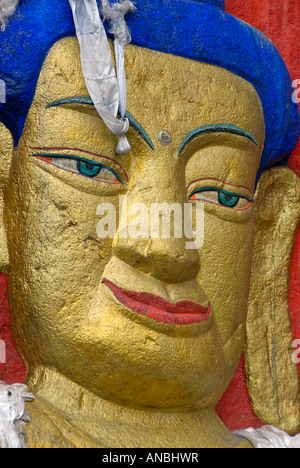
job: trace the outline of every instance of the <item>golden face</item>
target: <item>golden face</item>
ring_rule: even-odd
[[[74,37],[57,42],[50,51],[42,69],[34,98],[12,168],[5,198],[5,220],[10,258],[10,289],[13,334],[30,372],[40,365],[50,366],[102,398],[136,408],[153,407],[191,410],[213,405],[218,401],[232,377],[242,352],[253,246],[253,192],[264,141],[264,121],[260,101],[253,87],[242,79],[218,67],[131,46],[126,49],[128,92],[128,110],[132,117],[128,137],[133,151],[120,157],[115,152],[118,138],[109,131],[92,106],[81,98],[87,94],[81,70],[78,44]],[[146,236],[122,236],[119,221],[124,215],[124,199],[127,203],[129,220],[135,218],[129,207],[138,203],[150,209],[155,203],[180,206],[204,204],[204,244],[198,249],[186,249],[187,238],[172,233],[169,238]],[[116,236],[99,238],[99,222],[104,214],[103,203],[114,205],[116,215]]]

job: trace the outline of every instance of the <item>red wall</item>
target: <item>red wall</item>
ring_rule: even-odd
[[[300,0],[226,0],[226,11],[246,21],[259,29],[269,37],[282,55],[287,65],[293,80],[300,79],[300,57],[297,40],[300,36]],[[263,425],[254,414],[249,401],[244,370],[244,362],[242,358],[239,368],[229,388],[217,408],[219,414],[229,428],[233,430],[238,428],[255,427]],[[25,373],[23,362],[16,351],[10,336],[7,296],[7,276],[2,274],[0,278],[0,340],[4,340],[6,344],[6,364],[0,364],[0,378],[8,383],[24,381]],[[300,339],[300,229],[294,252],[291,274],[290,300],[291,322],[295,339]],[[300,177],[300,143],[290,162],[290,166]],[[300,364],[299,366],[299,378],[300,376]]]
[[[299,48],[300,26],[300,0],[225,0],[227,12],[251,24],[268,36],[279,51],[284,59],[293,80],[300,79],[300,59]],[[229,428],[233,430],[237,428],[258,427],[262,424],[255,415],[251,407],[248,396],[244,370],[244,362],[242,358],[238,371],[226,393],[217,408],[219,414]],[[300,339],[300,230],[299,230],[293,254],[290,283],[290,315],[294,339]],[[290,168],[300,176],[300,141],[290,161]],[[298,369],[300,379],[300,363]]]
[[[261,31],[268,37],[269,37],[281,54],[291,74],[292,80],[300,79],[300,57],[299,48],[300,26],[300,4],[299,0],[225,0],[226,10],[229,13],[247,22]],[[300,177],[300,142],[291,160],[290,166]]]

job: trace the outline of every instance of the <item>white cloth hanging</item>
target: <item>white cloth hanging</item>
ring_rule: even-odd
[[[115,36],[114,45],[117,73],[115,71],[112,56],[107,37],[98,9],[97,0],[69,0],[73,15],[76,32],[80,47],[82,71],[89,94],[97,111],[108,127],[115,134],[121,136],[116,150],[117,154],[127,154],[131,148],[125,135],[129,128],[129,121],[125,116],[127,100],[127,90],[124,63],[124,47],[130,40],[130,36],[124,17],[126,13],[135,9],[132,3],[127,0],[117,3],[111,4],[106,0],[102,0],[102,7],[104,18],[110,22],[110,31]],[[116,118],[119,111],[121,118]]]
[[[23,384],[18,384],[8,385],[3,382],[0,382],[0,448],[26,448],[25,439],[22,427],[26,422],[30,421],[25,409],[25,401],[31,401],[34,399],[34,395],[30,392],[28,390],[27,386]]]
[[[255,448],[300,448],[300,434],[293,436],[291,436],[284,431],[270,425],[267,425],[257,429],[250,428],[243,430],[235,431],[234,433],[236,436],[245,438],[249,440]]]
[[[9,17],[13,15],[20,1],[21,0],[0,0],[0,21],[1,31],[4,31]]]

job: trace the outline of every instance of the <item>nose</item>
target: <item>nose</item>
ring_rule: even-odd
[[[122,198],[120,220],[119,226],[113,242],[114,254],[121,260],[142,272],[156,278],[165,283],[180,283],[194,278],[199,270],[200,263],[198,250],[187,248],[187,244],[192,241],[186,237],[184,226],[185,215],[184,206],[187,202],[184,171],[181,175],[172,162],[171,158],[159,159],[141,164],[131,179],[127,195]]]

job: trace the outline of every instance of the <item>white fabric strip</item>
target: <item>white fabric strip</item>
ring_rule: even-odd
[[[258,429],[250,428],[242,430],[236,431],[234,433],[236,436],[245,438],[249,440],[255,448],[300,448],[300,434],[293,436],[291,436],[284,431],[270,425],[267,425],[263,427]]]
[[[30,420],[28,415],[26,413],[25,402],[29,402],[34,400],[34,395],[30,392],[28,390],[27,386],[23,384],[18,384],[8,385],[4,382],[0,381],[0,448],[26,448],[25,439],[25,435],[22,428],[24,424]]]
[[[116,150],[117,154],[126,154],[131,148],[124,134],[128,131],[129,125],[128,119],[125,117],[127,98],[126,78],[124,66],[124,45],[117,39],[115,39],[115,48],[118,77],[116,75],[110,48],[105,30],[98,9],[97,0],[69,0],[73,15],[76,32],[80,47],[82,69],[88,91],[91,98],[97,111],[108,127],[114,134],[122,136]],[[118,12],[116,7],[120,4],[109,5],[107,1],[103,3],[114,11],[114,23],[124,21],[124,11]],[[116,118],[119,110],[122,119]],[[119,5],[123,8],[123,3]]]
[[[1,31],[4,31],[9,17],[12,16],[16,9],[20,1],[21,0],[0,0],[0,19]]]

